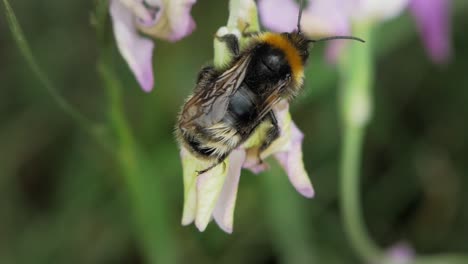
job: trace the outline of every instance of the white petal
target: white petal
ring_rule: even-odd
[[[211,219],[213,211],[215,207],[224,184],[225,179],[228,171],[227,168],[229,165],[229,161],[227,158],[225,161],[214,168],[204,173],[199,175],[197,179],[197,185],[196,189],[197,193],[197,209],[196,213],[195,224],[200,231],[204,231]]]
[[[233,218],[237,194],[238,187],[242,166],[246,155],[244,150],[234,150],[229,157],[229,165],[228,172],[223,188],[219,197],[215,208],[213,214],[215,220],[222,230],[228,233],[232,233],[233,227]]]
[[[152,57],[154,45],[152,41],[139,35],[134,25],[134,17],[132,11],[120,2],[116,0],[112,0],[110,4],[110,11],[113,23],[113,29],[119,51],[128,64],[130,68],[143,90],[149,92],[153,87],[154,82],[152,64]]]
[[[194,220],[196,215],[197,206],[196,185],[197,172],[196,174],[197,166],[193,156],[183,147],[180,153],[182,163],[183,171],[184,195],[184,203],[182,221],[182,225],[187,225],[191,224]]]

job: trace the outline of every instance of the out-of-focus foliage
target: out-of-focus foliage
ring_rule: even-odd
[[[212,59],[214,32],[225,23],[228,15],[227,4],[221,1],[199,1],[192,9],[198,27],[192,35],[177,43],[157,42],[154,56],[155,88],[150,95],[142,92],[114,46],[112,51],[119,78],[123,81],[125,109],[137,139],[151,158],[148,169],[152,171],[147,190],[158,183],[165,210],[162,216],[169,225],[175,252],[181,263],[240,263],[359,263],[344,235],[338,203],[338,171],[340,133],[335,68],[324,62],[323,46],[317,45],[311,52],[311,61],[306,73],[306,92],[291,106],[294,120],[304,133],[304,162],[316,190],[316,197],[310,201],[296,194],[283,172],[273,165],[272,171],[255,176],[244,171],[240,182],[233,235],[227,235],[212,224],[201,234],[192,226],[183,228],[180,224],[183,200],[182,172],[173,132],[177,112],[192,88],[199,69]],[[460,0],[454,1],[453,30],[454,55],[451,63],[436,67],[426,58],[413,22],[408,14],[383,25],[377,36],[377,50],[374,116],[365,139],[362,182],[362,193],[366,223],[377,242],[384,247],[405,240],[421,253],[468,252],[468,121],[468,81],[465,73],[468,68],[468,37],[465,33],[468,25],[468,6]],[[0,23],[0,193],[0,263],[143,263],[145,259],[134,225],[125,182],[115,161],[57,108],[20,56],[8,30],[2,8]],[[108,102],[95,68],[98,51],[94,28],[89,24],[93,2],[51,0],[44,2],[15,0],[12,4],[33,51],[45,72],[67,98],[86,115],[97,121],[106,119],[103,113]],[[151,195],[144,195],[146,204],[152,205]]]

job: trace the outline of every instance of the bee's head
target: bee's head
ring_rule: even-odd
[[[359,38],[351,36],[337,36],[327,37],[320,39],[310,39],[305,36],[301,30],[301,19],[304,6],[304,0],[301,0],[300,3],[299,14],[298,12],[297,29],[290,33],[283,33],[288,39],[298,50],[302,59],[303,63],[305,64],[308,58],[309,54],[308,49],[309,45],[313,45],[312,43],[331,40],[338,39],[347,39],[356,40],[362,42],[366,42]]]

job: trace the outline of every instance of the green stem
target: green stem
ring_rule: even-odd
[[[160,181],[155,176],[145,154],[140,152],[138,147],[131,132],[123,110],[124,109],[121,92],[122,88],[120,83],[106,56],[103,55],[98,66],[98,70],[104,83],[109,100],[109,120],[111,124],[117,140],[117,155],[128,191],[134,215],[136,221],[137,229],[148,263],[176,263],[174,244],[166,218],[168,214],[164,202],[163,191],[160,187]],[[101,50],[105,53],[108,50]]]
[[[441,255],[427,256],[420,256],[416,258],[415,259],[412,263],[413,264],[464,264],[468,263],[468,257],[465,253],[465,255],[459,254],[439,254]]]
[[[263,176],[263,180],[261,184],[264,202],[263,202],[272,236],[273,245],[281,256],[281,263],[318,263],[316,248],[312,239],[314,230],[307,219],[307,209],[304,203],[306,203],[305,199],[296,193],[293,188],[288,182],[287,178],[278,164],[273,164],[267,174]]]
[[[3,0],[7,20],[9,28],[22,56],[23,56],[31,70],[36,76],[41,84],[46,90],[58,107],[81,127],[87,134],[98,142],[105,149],[112,153],[112,149],[105,139],[105,134],[98,130],[93,122],[83,115],[70,104],[67,101],[58,91],[59,91],[51,82],[38,64],[32,53],[27,41],[11,6],[7,0]]]
[[[360,257],[366,261],[373,262],[381,259],[383,254],[379,248],[369,235],[365,226],[365,222],[362,216],[362,211],[360,197],[360,171],[362,144],[366,126],[370,118],[371,110],[371,95],[370,88],[372,87],[373,75],[372,46],[372,37],[371,33],[372,29],[370,24],[363,24],[361,25],[356,25],[354,34],[363,38],[366,40],[366,45],[355,43],[349,43],[347,53],[340,66],[340,73],[342,77],[342,98],[343,144],[341,158],[340,185],[342,214],[345,230],[351,245]]]
[[[350,126],[345,129],[343,141],[344,145],[342,150],[341,173],[341,205],[344,224],[347,235],[354,250],[358,253],[360,257],[368,261],[374,261],[380,259],[381,255],[381,251],[375,243],[370,237],[366,229],[364,220],[362,218],[362,211],[360,199],[360,170],[362,141],[364,132],[363,128]]]

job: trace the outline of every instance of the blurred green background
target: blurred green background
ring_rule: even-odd
[[[202,234],[194,226],[182,227],[180,223],[183,201],[182,172],[173,130],[178,110],[193,87],[198,70],[212,59],[212,34],[227,21],[228,11],[226,1],[199,1],[192,9],[198,27],[192,35],[174,44],[157,41],[154,57],[155,89],[150,95],[142,92],[123,60],[113,46],[113,63],[122,82],[125,110],[136,139],[149,158],[144,185],[137,185],[129,192],[120,168],[110,155],[85,134],[74,122],[57,107],[19,53],[8,29],[3,11],[0,20],[0,248],[0,263],[148,263],[140,233],[146,233],[165,247],[153,254],[172,254],[182,263],[360,263],[344,234],[338,200],[338,182],[340,139],[337,98],[337,75],[334,67],[324,62],[324,45],[317,45],[311,52],[311,62],[306,71],[306,90],[292,106],[293,118],[304,133],[304,161],[317,193],[314,199],[308,200],[296,193],[281,170],[275,170],[256,176],[244,170],[241,180],[236,207],[233,235],[224,234],[213,222]],[[405,240],[420,253],[468,252],[468,73],[468,6],[461,4],[453,12],[453,39],[454,55],[450,64],[435,66],[426,57],[412,19],[407,13],[395,20],[385,23],[378,32],[374,117],[366,135],[362,168],[362,199],[366,223],[373,238],[384,248]],[[69,101],[87,116],[96,121],[105,121],[108,100],[96,70],[98,47],[90,17],[95,4],[91,1],[38,1],[14,0],[12,5],[34,53],[42,68]],[[146,224],[138,231],[132,207],[135,199],[144,204],[144,210],[156,209],[150,213],[157,221]],[[136,192],[144,194],[131,199]]]

